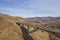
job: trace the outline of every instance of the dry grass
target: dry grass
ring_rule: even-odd
[[[34,32],[33,31],[32,35],[34,39],[35,40],[49,40],[49,33],[45,31],[43,32],[40,30],[38,30]]]
[[[15,24],[16,23],[12,20],[11,19],[9,16],[6,15],[2,15],[1,13],[0,18],[0,40],[23,40],[22,34],[19,26]],[[11,20],[11,21],[10,22],[10,20]]]

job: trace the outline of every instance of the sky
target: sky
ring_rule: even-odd
[[[56,17],[60,16],[60,0],[0,0],[0,13],[7,14],[15,16],[26,17],[48,17],[46,16]]]

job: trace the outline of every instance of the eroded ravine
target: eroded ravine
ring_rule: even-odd
[[[40,30],[38,30],[32,33],[29,33],[27,29],[19,25],[21,29],[23,36],[24,40],[59,40],[58,36],[56,36],[53,32],[43,31],[43,32]],[[29,29],[32,30],[32,29],[33,28]],[[53,35],[53,36],[52,37],[52,35]]]

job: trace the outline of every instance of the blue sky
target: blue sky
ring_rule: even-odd
[[[50,16],[55,17],[60,16],[60,0],[0,0],[0,13],[8,14],[11,15],[15,16],[28,17],[37,17],[46,16]]]

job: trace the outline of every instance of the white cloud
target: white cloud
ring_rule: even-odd
[[[8,13],[12,15],[19,15],[25,17],[38,16],[60,16],[60,0],[25,0],[27,1],[23,0],[3,0],[10,3],[12,2],[16,3],[18,3],[14,6],[17,7],[16,5],[18,5],[18,8],[20,9],[14,8],[10,7],[12,8],[6,7],[4,7],[0,8],[0,10],[3,10],[1,11],[5,10],[4,13]],[[19,1],[23,1],[23,3],[19,3]],[[21,4],[21,5],[20,6],[20,4]],[[22,8],[22,6],[23,6],[23,7]]]
[[[10,14],[11,15],[24,17],[30,17],[34,15],[33,13],[35,13],[33,11],[24,9],[20,9],[8,8],[2,8],[1,6],[0,11],[3,11],[0,13]]]

